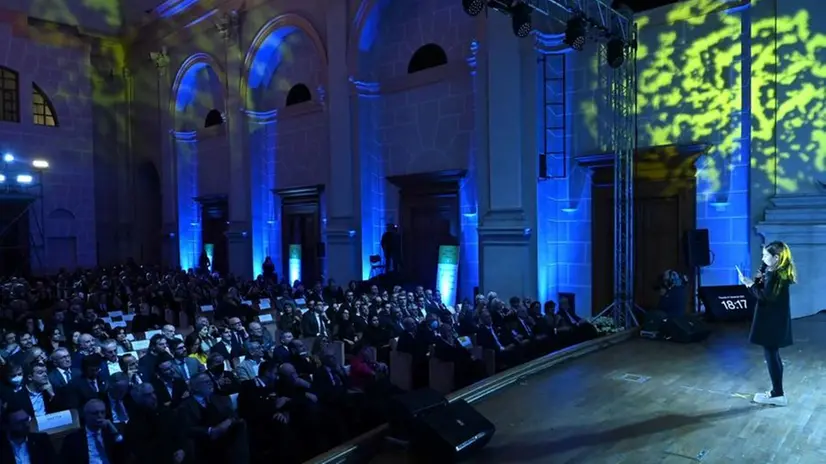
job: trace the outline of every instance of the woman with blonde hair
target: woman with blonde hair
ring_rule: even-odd
[[[740,274],[740,281],[754,294],[758,301],[754,313],[750,336],[750,341],[764,348],[765,359],[772,385],[771,391],[756,394],[753,399],[754,403],[779,406],[784,406],[788,404],[783,387],[783,366],[778,349],[793,345],[789,286],[796,282],[796,272],[790,249],[787,244],[776,240],[763,248],[761,269],[753,280]]]

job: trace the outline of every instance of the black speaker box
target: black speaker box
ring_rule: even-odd
[[[445,463],[458,462],[467,459],[471,454],[487,445],[492,438],[496,430],[493,424],[464,400],[458,400],[444,407],[438,408],[420,416],[416,421],[416,425],[412,443],[414,452],[422,456],[431,458],[432,462]]]
[[[710,335],[711,331],[707,326],[699,317],[692,315],[680,315],[682,316],[671,317],[667,319],[664,325],[662,333],[665,339],[679,343],[686,343],[699,342],[704,340]]]
[[[445,408],[448,404],[446,398],[441,394],[431,389],[426,388],[394,396],[391,400],[388,409],[388,417],[391,428],[391,434],[396,438],[405,439],[410,438],[412,431],[412,427],[417,419],[426,414],[438,408]]]
[[[711,255],[709,241],[709,233],[708,229],[695,229],[686,231],[684,238],[684,249],[688,266],[692,268],[709,266],[711,263]]]

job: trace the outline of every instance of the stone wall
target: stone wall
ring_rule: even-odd
[[[0,152],[13,154],[22,160],[45,159],[52,165],[43,175],[42,201],[35,202],[29,210],[30,229],[33,236],[32,267],[34,272],[52,271],[60,267],[97,265],[93,155],[92,90],[89,46],[79,41],[52,34],[45,36],[34,29],[26,26],[25,17],[5,15],[11,21],[0,21],[0,56],[0,65],[19,73],[20,123],[0,122]],[[33,83],[37,85],[51,102],[58,120],[58,127],[48,127],[34,124],[32,97]],[[11,165],[8,173],[19,168]]]

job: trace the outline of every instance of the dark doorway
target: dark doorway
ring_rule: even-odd
[[[443,245],[459,245],[460,227],[459,194],[459,184],[466,171],[442,171],[402,176],[389,177],[387,180],[399,188],[399,224],[402,246],[401,270],[404,278],[409,283],[424,286],[431,289],[436,288],[436,283],[439,247]]]
[[[228,230],[228,202],[226,196],[221,195],[219,196],[210,196],[200,197],[196,199],[201,205],[202,244],[205,249],[208,244],[213,244],[212,271],[217,272],[221,275],[227,275],[229,266],[228,247],[226,234]]]
[[[160,264],[162,252],[162,213],[161,182],[159,173],[151,161],[142,161],[136,169],[136,183],[137,196],[141,201],[136,202],[137,227],[141,230],[140,238],[141,242],[139,262],[147,264]]]
[[[638,150],[635,163],[634,242],[634,282],[635,302],[644,309],[655,309],[659,301],[659,293],[655,287],[661,274],[669,269],[686,274],[689,278],[688,288],[694,288],[694,276],[683,258],[683,234],[696,226],[696,170],[693,163],[705,149],[703,145],[679,146],[671,145]],[[592,246],[592,314],[596,315],[613,302],[614,254],[613,155],[597,155],[579,158],[579,163],[592,169],[592,220],[591,224]],[[686,311],[692,307],[693,291],[687,292]]]
[[[291,245],[297,246],[301,251],[301,263],[299,280],[307,286],[311,286],[322,278],[323,245],[321,231],[321,195],[323,191],[323,185],[303,188],[287,189],[276,191],[281,199],[282,247],[283,267],[280,274],[284,277],[291,280],[296,276],[290,276],[290,253]]]
[[[14,275],[27,276],[31,273],[30,229],[28,207],[31,201],[30,199],[12,198],[4,198],[0,197],[0,275],[7,276]]]

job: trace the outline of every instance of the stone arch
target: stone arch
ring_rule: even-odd
[[[434,43],[429,43],[418,48],[411,57],[408,63],[407,73],[411,74],[440,66],[446,65],[448,61],[447,55],[444,49],[440,46]]]
[[[314,26],[303,16],[293,13],[288,13],[276,17],[267,22],[258,32],[252,42],[244,59],[243,69],[244,73],[241,80],[240,95],[247,109],[252,106],[250,90],[265,85],[271,80],[279,64],[278,49],[284,39],[296,32],[301,32],[310,40],[316,52],[321,64],[321,71],[326,72],[328,61],[327,53],[323,41]]]
[[[352,33],[349,37],[348,42],[347,62],[349,71],[351,75],[357,76],[359,72],[360,52],[368,49],[372,47],[372,42],[376,39],[380,11],[385,1],[383,0],[361,0],[353,22],[354,26]]]
[[[193,130],[200,128],[208,112],[213,109],[225,112],[225,75],[223,70],[215,59],[207,53],[196,53],[187,58],[181,65],[175,77],[172,89],[172,97],[170,101],[170,114],[172,118],[174,130],[184,131]],[[206,95],[209,101],[199,101],[195,100],[202,95]],[[189,110],[195,110],[195,114],[185,114]],[[192,105],[198,105],[204,107],[196,109]]]
[[[73,220],[77,217],[70,211],[66,209],[62,208],[57,208],[53,210],[48,214],[48,219],[53,220]]]

